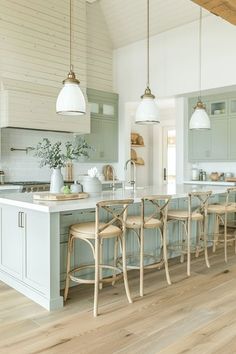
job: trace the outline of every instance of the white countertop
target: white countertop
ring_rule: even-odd
[[[189,192],[194,191],[203,191],[212,190],[213,194],[220,194],[225,192],[225,186],[213,186],[210,188],[206,186],[187,185],[163,184],[164,185],[146,187],[143,189],[139,189],[134,192],[131,190],[125,190],[121,189],[116,191],[104,191],[95,196],[84,199],[76,200],[43,202],[33,200],[33,193],[15,193],[0,195],[0,203],[3,204],[11,205],[23,208],[45,212],[59,212],[94,208],[98,201],[105,200],[133,198],[135,202],[139,202],[142,197],[146,195],[170,195],[174,198],[181,198],[186,197]]]
[[[209,181],[211,180],[205,181],[196,181],[190,180],[192,181],[185,181],[182,183],[186,184],[203,185],[220,186],[236,186],[236,182],[217,181]]]

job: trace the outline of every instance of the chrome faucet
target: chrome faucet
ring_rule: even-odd
[[[129,163],[130,163],[131,168],[133,165],[133,175],[131,172],[131,178],[130,176],[131,180],[129,182],[133,188],[134,189],[135,189],[136,183],[136,164],[134,160],[130,159],[125,162],[125,166],[124,168],[126,171]],[[132,168],[131,171],[132,173]]]

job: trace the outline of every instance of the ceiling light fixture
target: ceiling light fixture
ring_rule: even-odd
[[[201,81],[202,61],[202,9],[200,6],[199,30],[199,93],[198,100],[195,107],[194,106],[194,111],[191,117],[189,125],[189,129],[210,129],[210,120],[208,115],[206,111],[205,105],[203,103],[201,99]]]
[[[73,70],[72,59],[72,0],[70,0],[70,30],[69,28],[70,34],[70,70],[67,77],[63,82],[63,86],[58,96],[56,104],[56,113],[63,115],[84,115],[86,112],[86,104],[84,96],[79,85],[80,81],[77,79]]]
[[[155,124],[160,123],[159,117],[159,113],[157,105],[155,101],[155,97],[152,93],[150,88],[149,75],[149,70],[150,72],[149,65],[149,26],[149,0],[147,0],[147,81],[146,88],[144,93],[141,97],[142,100],[139,105],[136,111],[135,119],[135,123],[140,124]]]

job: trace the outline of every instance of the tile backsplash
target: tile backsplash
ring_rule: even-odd
[[[72,140],[74,136],[70,133],[64,133],[43,131],[39,131],[19,129],[3,128],[5,129],[1,129],[1,169],[3,169],[5,173],[5,181],[49,181],[51,173],[50,169],[46,167],[40,168],[39,165],[39,160],[35,157],[33,151],[29,151],[27,155],[25,151],[11,151],[10,148],[16,148],[23,149],[27,147],[35,147],[40,140],[45,137],[49,139],[53,142],[60,141],[63,143],[69,140]],[[96,166],[100,173],[102,170],[102,166],[106,163],[87,163],[75,162],[73,165],[73,171],[74,179],[77,179],[79,175],[86,174],[89,168]],[[65,169],[62,169],[63,174],[65,178]],[[115,168],[117,164],[113,164]]]

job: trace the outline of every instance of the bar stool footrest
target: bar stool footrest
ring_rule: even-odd
[[[70,270],[69,274],[68,272],[69,279],[77,283],[92,284],[96,283],[94,279],[87,279],[81,278],[71,274],[79,272],[85,269],[94,269],[95,271],[95,265],[84,265]],[[99,283],[111,283],[118,280],[123,278],[123,274],[122,270],[118,267],[117,267],[110,265],[99,265],[99,269],[109,269],[118,273],[116,274],[113,273],[111,276],[105,278],[99,279]]]

